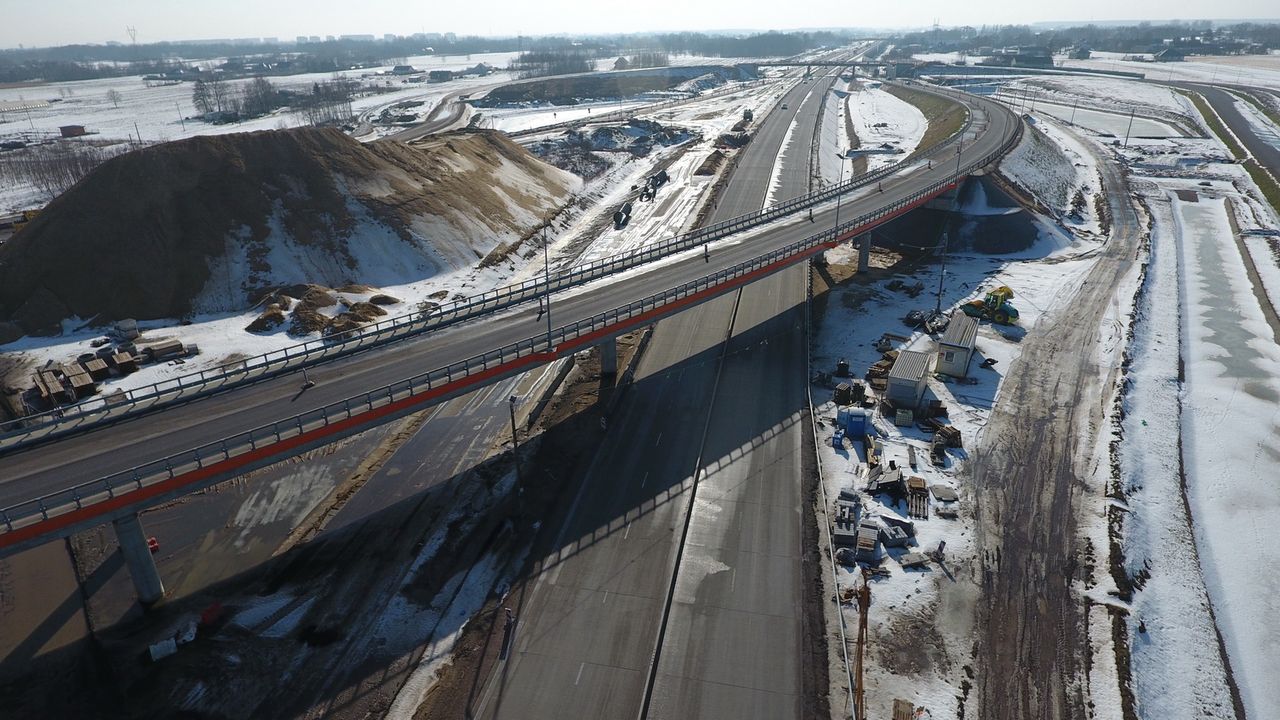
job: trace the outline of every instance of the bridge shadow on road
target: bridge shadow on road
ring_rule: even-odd
[[[447,478],[434,477],[430,458],[410,458],[403,482],[426,480],[424,489],[275,556],[228,572],[185,597],[143,612],[135,606],[114,626],[94,628],[106,671],[81,678],[80,698],[111,698],[128,703],[132,715],[220,711],[229,716],[283,717],[322,707],[328,715],[362,714],[406,679],[424,642],[453,635],[467,618],[440,612],[438,598],[456,590],[449,582],[493,551],[513,555],[528,547],[527,561],[511,572],[512,609],[519,614],[526,580],[573,561],[640,520],[687,501],[699,456],[706,472],[715,472],[799,421],[806,406],[802,392],[783,402],[772,400],[704,439],[664,444],[661,463],[615,462],[610,454],[624,454],[650,432],[702,432],[706,417],[684,412],[712,395],[704,381],[735,356],[745,357],[773,343],[795,342],[798,307],[738,333],[722,355],[719,343],[667,366],[647,370],[628,386],[607,431],[600,428],[600,403],[563,416],[545,431],[534,456],[526,458],[526,491],[494,499],[512,464],[508,452]],[[58,685],[60,669],[82,661],[89,651],[85,642],[35,657],[53,630],[83,608],[83,596],[69,596],[4,659],[0,702],[76,717],[115,716],[116,701],[93,708],[67,691],[59,698],[40,689]],[[224,620],[170,658],[153,665],[142,663],[140,650],[216,603],[222,603]],[[274,596],[294,596],[293,609],[310,600],[303,617],[281,637],[267,637],[272,626],[286,625],[279,613],[245,629],[225,622],[235,611]],[[81,592],[90,598],[105,591],[132,592],[118,552],[110,552],[88,577]],[[216,511],[229,514],[225,527],[205,540],[228,543],[237,535],[233,510],[216,504]],[[679,531],[650,539],[640,554],[667,553]],[[502,634],[502,620],[490,612],[477,618],[484,632]],[[464,432],[463,426],[432,421],[418,432]],[[475,668],[465,694],[474,697],[488,676]],[[421,550],[438,541],[435,556],[410,573]],[[435,617],[434,623],[396,625],[391,615],[414,620]],[[462,530],[473,510],[480,514],[473,528]],[[577,494],[608,499],[572,503]],[[385,621],[369,624],[369,614],[382,612]],[[594,472],[588,473],[598,447],[603,449]],[[621,565],[610,570],[616,579],[629,570]],[[255,475],[232,483],[254,486]],[[731,392],[761,393],[761,388],[743,388]],[[184,513],[181,505],[157,512]],[[198,563],[201,547],[188,549]],[[289,676],[286,687],[270,681]],[[556,632],[554,624],[538,632]]]

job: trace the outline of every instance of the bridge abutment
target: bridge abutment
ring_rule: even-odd
[[[151,605],[163,597],[164,587],[156,566],[138,515],[136,513],[113,521],[119,545],[137,594],[139,602],[144,605]]]

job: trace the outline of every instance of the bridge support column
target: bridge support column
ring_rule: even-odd
[[[858,259],[858,273],[866,273],[869,269],[869,261],[871,245],[871,237],[869,232],[861,236],[858,240],[860,245]]]
[[[612,338],[598,346],[601,366],[601,377],[616,377],[618,371],[617,340]]]
[[[119,545],[137,594],[139,602],[144,605],[150,605],[162,598],[164,593],[164,588],[137,513],[113,521]]]

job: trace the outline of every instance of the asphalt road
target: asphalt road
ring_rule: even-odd
[[[310,372],[319,385],[300,393],[298,375],[271,379],[154,414],[137,417],[36,448],[6,455],[0,487],[1,508],[151,461],[395,382],[429,368],[442,366],[518,340],[537,335],[541,326],[533,306],[509,311],[382,349],[338,360]],[[709,263],[697,255],[588,286],[553,298],[557,321],[575,321],[742,261],[810,235],[816,227],[830,226],[835,209],[815,213],[816,226],[804,218],[760,232],[748,242],[728,240],[712,248]],[[946,162],[883,182],[883,192],[868,191],[843,203],[842,218],[884,206],[946,176]],[[965,153],[983,154],[996,148],[1013,127],[1013,118],[993,111],[990,130],[965,144]],[[718,217],[727,217],[762,203],[734,189],[721,204]],[[786,128],[772,122],[753,145],[760,148],[785,133]],[[735,182],[762,172],[746,158]],[[799,85],[787,102],[794,110],[807,91],[812,85]],[[970,97],[970,103],[986,104],[991,101]]]
[[[1264,141],[1257,136],[1247,119],[1243,117],[1235,105],[1235,97],[1221,88],[1197,83],[1170,83],[1170,84],[1200,93],[1228,127],[1236,136],[1251,155],[1274,175],[1280,176],[1280,149]],[[1254,88],[1241,87],[1240,89],[1257,92]]]
[[[978,717],[993,720],[1065,719],[1089,717],[1087,685],[1080,680],[1086,668],[1083,604],[1072,584],[1083,579],[1086,570],[1079,566],[1075,515],[1088,462],[1103,422],[1100,399],[1119,368],[1098,366],[1094,350],[1104,315],[1114,302],[1113,293],[1135,261],[1142,231],[1119,166],[1107,154],[1095,152],[1113,218],[1112,236],[1076,293],[1026,333],[1020,357],[1011,365],[990,420],[973,455],[978,540],[982,556],[982,604],[978,612],[977,677]]]
[[[490,718],[634,717],[644,708],[656,650],[664,664],[653,677],[651,717],[704,717],[724,699],[726,687],[714,681],[726,668],[708,665],[709,678],[699,678],[695,667],[718,660],[734,645],[694,622],[694,617],[711,612],[720,624],[733,621],[717,589],[703,587],[696,565],[727,551],[719,540],[719,517],[709,517],[701,499],[691,508],[695,480],[711,462],[718,470],[709,493],[736,500],[747,484],[727,467],[755,468],[738,449],[768,435],[780,411],[759,394],[752,405],[769,411],[764,419],[746,423],[731,406],[718,406],[727,367],[734,383],[750,375],[760,334],[757,318],[774,316],[776,302],[755,303],[756,298],[781,298],[780,286],[796,286],[796,272],[788,272],[660,322],[594,464],[582,482],[551,554],[536,567],[531,591],[521,607],[513,656],[482,691],[477,715]],[[783,99],[790,109],[771,113],[739,162],[717,210],[717,219],[760,207],[765,201],[776,158],[793,120],[808,107],[809,134],[793,134],[806,149],[812,136],[813,104],[804,102],[815,84],[801,84]],[[755,674],[737,678],[738,686],[763,687],[783,713],[739,712],[736,717],[790,717],[799,706],[798,655],[779,645],[771,655],[757,652],[764,635],[739,627],[742,644],[756,648]],[[741,590],[771,588],[777,615],[800,612],[798,565],[787,566],[785,554],[776,550],[751,556],[766,561],[743,571]],[[725,528],[740,533],[758,530],[757,523],[724,519]],[[795,341],[774,343],[773,352],[799,357]],[[732,509],[735,518],[764,506],[743,501]],[[669,635],[661,633],[675,573]],[[788,535],[760,534],[761,543],[777,536],[798,546],[799,532]],[[783,502],[767,507],[798,513],[798,502]],[[689,553],[681,555],[686,522],[689,528]],[[798,622],[773,621],[798,633]],[[770,639],[784,642],[795,635],[785,632]]]

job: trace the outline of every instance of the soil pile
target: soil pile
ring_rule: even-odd
[[[0,248],[0,322],[11,321],[27,333],[57,332],[59,321],[70,316],[101,319],[178,317],[204,311],[237,311],[251,307],[268,289],[307,282],[335,288],[352,282],[382,287],[421,280],[442,269],[470,266],[499,244],[521,237],[578,186],[576,178],[541,162],[499,133],[476,131],[446,135],[412,146],[390,141],[362,144],[333,129],[302,128],[187,139],[138,150],[108,161],[57,199],[24,230]]]

